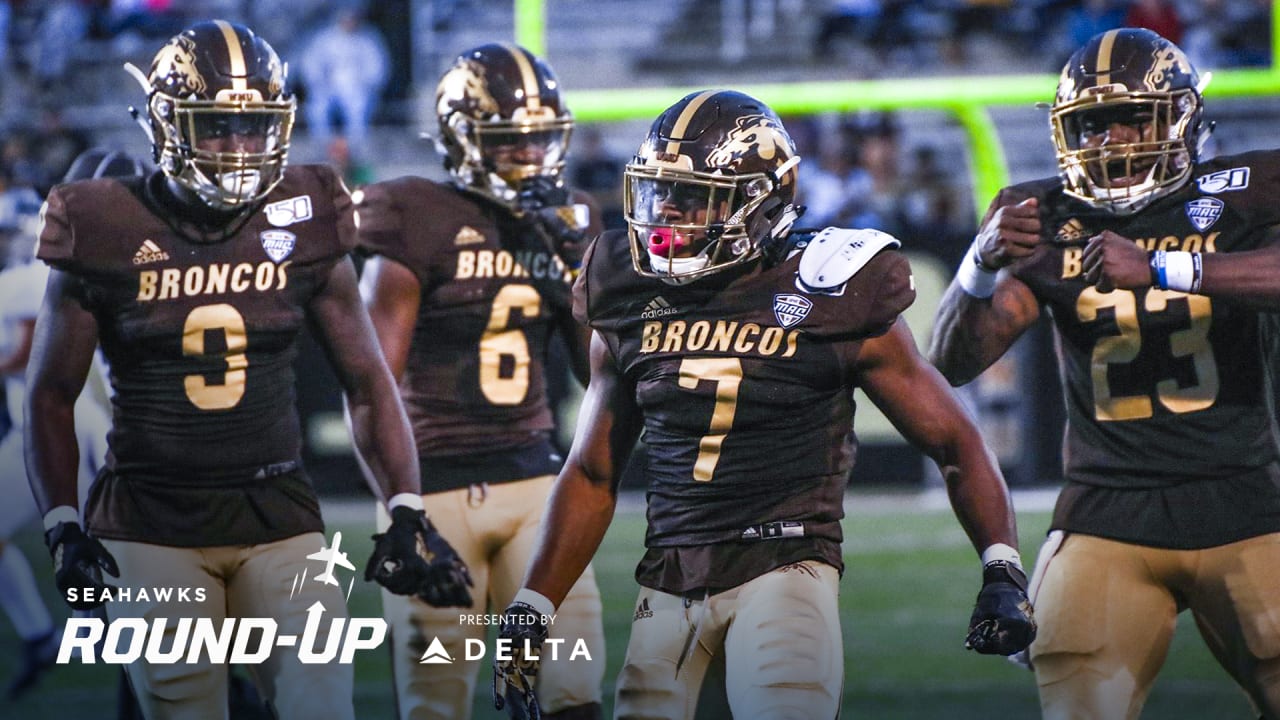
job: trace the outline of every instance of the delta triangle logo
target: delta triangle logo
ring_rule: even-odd
[[[453,660],[446,650],[438,637],[434,637],[418,663],[423,664],[452,664]]]

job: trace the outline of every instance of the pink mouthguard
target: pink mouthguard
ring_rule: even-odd
[[[650,252],[659,256],[669,258],[690,244],[688,240],[683,234],[675,232],[674,228],[653,228],[649,238],[649,246]]]

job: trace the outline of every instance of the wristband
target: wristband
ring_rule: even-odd
[[[555,606],[548,598],[541,594],[528,588],[521,588],[513,598],[512,603],[524,603],[528,605],[538,612],[542,616],[549,618],[555,615]]]
[[[388,512],[397,508],[403,506],[413,510],[424,511],[424,504],[421,496],[413,493],[399,493],[390,497],[387,503]]]
[[[78,525],[80,520],[78,510],[72,506],[62,505],[53,508],[43,516],[43,527],[45,531],[51,530],[59,524],[66,522],[74,523]]]
[[[1021,568],[1020,554],[1015,548],[1003,543],[995,543],[984,550],[981,555],[981,561],[984,567],[993,562],[1004,561]]]
[[[967,254],[961,262],[956,274],[956,279],[961,288],[971,296],[982,299],[991,298],[994,294],[998,271],[992,271],[982,264],[975,244],[971,245]]]
[[[1194,293],[1199,292],[1202,276],[1202,254],[1182,251],[1171,252],[1157,251],[1153,254],[1151,262],[1156,275],[1156,285],[1163,289]]]

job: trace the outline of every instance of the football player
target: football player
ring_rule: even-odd
[[[1280,155],[1270,150],[1204,160],[1200,150],[1211,128],[1203,116],[1202,79],[1178,47],[1147,29],[1119,29],[1099,34],[1074,53],[1062,71],[1050,118],[1061,176],[1007,187],[994,200],[939,310],[931,357],[952,384],[966,383],[991,364],[1047,309],[1056,327],[1068,413],[1064,452],[1066,478],[1032,585],[1041,632],[1030,650],[1045,718],[1136,718],[1171,644],[1177,613],[1189,607],[1210,650],[1266,718],[1280,716],[1280,465],[1266,401],[1258,312],[1280,310],[1280,207],[1273,197],[1280,177]]]
[[[195,24],[163,45],[146,75],[134,70],[147,91],[147,121],[159,170],[137,179],[97,179],[60,186],[47,199],[37,255],[53,267],[36,329],[28,375],[27,468],[41,510],[60,592],[77,610],[105,603],[110,619],[272,617],[280,634],[303,638],[309,612],[318,603],[325,619],[347,616],[342,590],[313,576],[291,587],[326,543],[316,495],[302,467],[292,365],[304,321],[314,326],[347,394],[357,448],[373,471],[373,490],[390,505],[393,523],[377,540],[365,574],[396,592],[416,593],[442,604],[468,604],[465,568],[421,512],[417,459],[406,418],[362,305],[348,251],[355,243],[354,215],[347,190],[327,166],[285,166],[296,103],[285,91],[285,67],[268,43],[244,26],[212,20]],[[295,648],[281,647],[252,669],[266,699],[280,718],[353,718],[351,664],[303,664]],[[146,718],[225,717],[227,669],[203,652],[194,663],[131,663],[128,672]],[[108,460],[90,492],[83,527],[77,515],[72,408],[99,340],[110,367],[113,414]],[[136,601],[137,588],[199,588],[205,592]],[[325,648],[332,623],[321,622],[314,646]]]
[[[648,450],[646,551],[636,571],[640,591],[616,698],[617,717],[691,718],[708,662],[719,653],[726,659],[726,694],[734,716],[831,719],[840,706],[844,664],[838,605],[844,493],[855,450],[852,391],[859,386],[942,469],[957,516],[983,560],[983,583],[966,643],[982,653],[1011,654],[1028,644],[1035,631],[1017,551],[1014,516],[1004,482],[974,425],[939,374],[919,354],[900,314],[915,299],[911,271],[894,238],[873,230],[793,231],[798,155],[778,116],[766,104],[736,91],[708,90],[688,95],[657,117],[625,175],[624,207],[629,230],[603,234],[590,247],[574,289],[574,315],[593,328],[590,381],[569,459],[556,484],[529,571],[499,636],[512,640],[513,659],[494,661],[501,701],[519,716],[533,714],[530,679],[539,671],[536,655],[545,625],[595,551],[614,513],[621,468],[642,429]]]
[[[365,266],[361,290],[411,420],[421,461],[425,507],[471,569],[476,582],[473,605],[461,613],[497,612],[511,601],[521,581],[552,482],[563,461],[550,441],[553,425],[546,388],[548,346],[555,333],[567,341],[578,378],[586,384],[588,332],[571,317],[570,285],[588,237],[601,229],[586,195],[565,187],[562,171],[573,121],[550,66],[527,50],[514,45],[488,44],[463,52],[440,78],[436,96],[439,142],[450,180],[440,183],[412,176],[375,184],[357,193],[361,248],[374,255]],[[469,717],[480,660],[462,661],[466,640],[484,638],[486,626],[461,621],[459,611],[433,608],[415,599],[383,593],[384,612],[391,626],[398,710],[401,718],[456,720]],[[548,718],[600,718],[604,652],[599,593],[589,567],[562,604],[553,635],[568,642],[585,641],[591,657],[570,663],[568,655],[545,664],[538,689]],[[424,654],[443,650],[454,663],[422,665]]]

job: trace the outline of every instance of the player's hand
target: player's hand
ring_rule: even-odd
[[[85,533],[77,522],[61,522],[45,533],[46,544],[52,556],[55,573],[55,582],[60,592],[70,607],[76,610],[89,610],[102,605],[101,595],[109,589],[114,591],[117,587],[104,582],[102,576],[103,570],[111,577],[119,577],[119,569],[114,558],[97,539]],[[72,601],[68,592],[72,588],[77,588],[77,599]]]
[[[1135,289],[1153,286],[1149,253],[1132,240],[1107,230],[1089,239],[1083,254],[1082,265],[1085,280],[1096,287],[1100,292],[1109,292],[1115,289]]]
[[[469,589],[473,584],[467,567],[451,546],[436,530],[421,510],[400,506],[391,510],[392,523],[386,532],[373,535],[375,546],[365,570],[365,580],[374,580],[391,592],[400,595],[414,595],[435,607],[471,606],[472,599]]]
[[[587,235],[578,225],[576,214],[567,189],[552,177],[536,176],[520,184],[517,193],[517,205],[524,219],[548,242],[554,252],[571,268],[579,268],[588,243]]]
[[[975,240],[976,250],[980,262],[986,269],[994,271],[1032,254],[1041,242],[1041,223],[1037,199],[1032,197],[1014,205],[1005,206],[996,210],[980,230]]]
[[[1032,608],[1026,593],[1027,581],[1025,573],[1018,565],[1002,560],[995,560],[986,564],[983,573],[984,584],[978,596],[970,621],[965,647],[982,654],[1012,655],[1028,647],[1035,638],[1037,629]]]
[[[499,653],[495,652],[492,692],[495,710],[506,710],[508,717],[514,720],[539,720],[540,710],[534,688],[537,675],[540,649],[548,634],[545,618],[532,606],[523,602],[512,602],[503,613],[508,620],[500,626],[498,635],[499,641],[506,640],[509,644],[509,653],[502,655],[508,659],[499,659]]]

